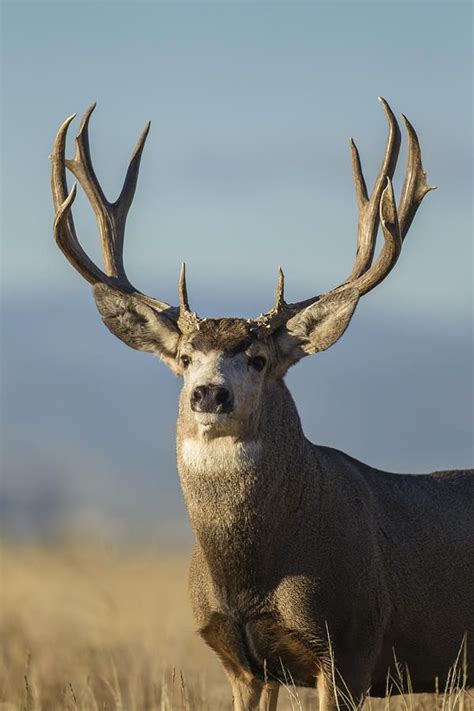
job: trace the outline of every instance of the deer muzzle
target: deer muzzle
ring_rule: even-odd
[[[226,388],[219,385],[201,385],[194,388],[191,397],[191,409],[195,412],[210,413],[229,414],[233,409],[233,397],[231,392]]]

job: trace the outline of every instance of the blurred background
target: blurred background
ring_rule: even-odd
[[[418,131],[429,182],[440,187],[426,198],[412,226],[397,268],[379,288],[363,299],[345,337],[330,351],[301,363],[287,375],[309,439],[339,448],[379,468],[417,473],[438,469],[473,466],[472,5],[467,2],[208,3],[74,2],[3,2],[2,158],[2,378],[3,384],[1,517],[3,535],[9,539],[48,540],[69,535],[101,540],[186,542],[191,538],[175,466],[174,437],[179,382],[156,358],[127,349],[102,326],[89,289],[53,243],[48,157],[58,125],[69,115],[99,102],[91,122],[91,145],[97,173],[110,200],[118,194],[133,146],[146,120],[152,120],[134,204],[128,220],[125,260],[130,279],[142,290],[174,304],[180,261],[187,260],[191,306],[203,315],[254,316],[272,304],[278,264],[285,268],[288,300],[294,301],[331,288],[349,273],[353,262],[357,219],[347,138],[353,135],[361,152],[367,181],[371,187],[384,151],[387,121],[375,97],[385,95],[396,112],[406,113]],[[98,237],[92,214],[81,194],[75,207],[76,228],[86,250],[99,259]],[[396,187],[400,189],[406,160],[403,143]]]

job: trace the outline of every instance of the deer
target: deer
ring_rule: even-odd
[[[92,287],[97,308],[107,328],[130,348],[155,354],[183,381],[177,420],[177,463],[182,491],[195,537],[189,579],[191,603],[199,635],[218,656],[231,683],[234,711],[276,711],[279,688],[286,683],[317,689],[320,711],[352,709],[369,695],[384,697],[395,654],[400,668],[406,669],[412,692],[432,692],[447,681],[462,644],[471,663],[474,655],[474,470],[453,470],[420,475],[391,473],[376,469],[338,450],[313,444],[305,437],[299,415],[284,378],[289,368],[306,356],[326,350],[345,333],[359,300],[384,280],[398,260],[406,236],[422,200],[433,187],[427,183],[417,133],[404,115],[408,149],[406,175],[397,207],[392,184],[401,142],[400,126],[387,101],[380,99],[389,127],[381,168],[369,197],[358,150],[351,138],[352,167],[358,211],[357,247],[353,270],[337,287],[293,304],[284,298],[284,275],[280,268],[273,308],[253,319],[200,317],[189,306],[184,263],[180,271],[177,307],[140,292],[127,278],[123,260],[125,224],[136,188],[141,157],[151,123],[146,125],[131,158],[121,192],[116,202],[107,201],[94,171],[89,144],[89,121],[96,104],[90,106],[82,119],[72,160],[65,157],[67,131],[76,114],[66,119],[57,133],[51,158],[55,242],[71,264]],[[102,270],[89,258],[78,239],[71,213],[79,182],[97,218],[104,265]],[[68,190],[66,168],[78,181]],[[379,227],[383,235],[383,244],[375,256]],[[474,684],[472,672],[466,671],[466,685]]]

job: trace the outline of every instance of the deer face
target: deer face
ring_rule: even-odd
[[[184,380],[181,404],[200,429],[208,433],[236,434],[240,435],[251,426],[258,417],[262,393],[267,377],[271,376],[273,363],[271,345],[252,336],[249,323],[239,319],[205,320],[194,334],[181,337],[177,357],[177,365]]]
[[[325,296],[282,324],[274,331],[253,321],[232,318],[179,320],[173,312],[159,311],[139,294],[126,294],[104,284],[94,286],[94,296],[104,322],[111,332],[131,347],[158,355],[184,381],[180,402],[181,411],[199,430],[216,436],[232,434],[242,439],[255,430],[261,416],[262,394],[269,380],[280,379],[289,367],[304,356],[328,348],[342,335],[350,320],[359,298],[358,291],[351,289]]]

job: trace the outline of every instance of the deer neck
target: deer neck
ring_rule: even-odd
[[[259,421],[241,438],[231,436],[208,439],[198,434],[185,414],[185,403],[180,403],[177,438],[178,469],[184,495],[195,536],[217,578],[225,577],[225,571],[237,565],[240,573],[247,569],[250,576],[256,574],[258,559],[268,559],[268,540],[277,541],[282,534],[282,519],[288,527],[292,511],[298,511],[304,491],[304,467],[302,463],[308,443],[303,434],[296,407],[290,394],[283,381],[270,383],[264,392]]]

